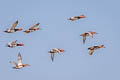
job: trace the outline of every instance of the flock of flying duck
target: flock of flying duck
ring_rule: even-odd
[[[10,63],[15,65],[16,66],[12,68],[19,69],[20,69],[24,67],[31,66],[28,64],[23,64],[22,61],[22,57],[20,51],[18,54],[18,62],[17,63],[15,62],[10,61]],[[64,49],[57,48],[54,48],[48,52],[51,54],[51,60],[54,61],[54,55],[57,54],[61,55],[62,52],[66,52],[65,51]],[[14,33],[18,31],[22,31],[24,29],[20,28],[16,28],[16,27],[18,23],[18,19],[12,26],[11,28],[4,31],[4,32],[9,33]],[[81,36],[83,37],[83,44],[85,44],[85,41],[88,36],[92,37],[93,39],[94,34],[98,34],[96,32],[88,31],[90,32],[86,32],[80,35]],[[24,44],[22,43],[18,43],[16,39],[15,41],[9,42],[7,45],[7,47],[13,48],[19,46],[24,46]],[[23,32],[27,33],[30,33],[41,29],[38,27],[40,23],[38,23],[34,25],[28,29]],[[105,48],[104,45],[99,45],[97,46],[93,46],[88,48],[89,52],[89,55],[92,55],[94,51],[101,48]],[[80,20],[78,19],[87,18],[83,15],[78,16],[71,17],[67,20],[73,21]]]

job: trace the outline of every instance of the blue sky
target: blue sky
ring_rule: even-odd
[[[88,80],[120,80],[120,62],[119,64],[120,59],[119,48],[120,50],[119,43],[120,39],[119,35],[120,33],[119,28],[120,22],[119,0],[62,0],[21,0],[1,0],[0,3],[0,37],[1,35],[0,44],[1,53],[0,60],[1,65],[0,70],[1,75],[0,80],[26,80],[34,80],[32,79],[41,80],[39,79],[46,80]],[[38,31],[28,34],[21,32],[17,32],[13,34],[8,34],[3,32],[6,28],[10,28],[11,26],[18,19],[19,23],[17,27],[21,27],[25,30],[27,29],[36,23],[41,22],[39,27],[43,30]],[[18,70],[12,69],[13,65],[8,62],[11,61],[17,61],[18,52],[21,52],[23,59],[23,63],[27,63],[32,66]],[[62,56],[56,55],[53,63],[51,60],[48,51],[55,47],[65,49],[66,52],[61,55]],[[81,34],[88,31],[95,31],[100,34],[95,35],[93,39],[89,37],[86,41],[86,45],[83,45],[82,40]],[[24,43],[26,45],[23,47],[18,47],[13,49],[5,47],[7,43],[14,40],[17,40]],[[96,45],[100,45],[104,44],[106,48],[97,50],[92,56],[89,56],[88,47]],[[67,19],[73,16],[77,16],[83,13],[87,18],[83,19],[73,22],[68,21]]]

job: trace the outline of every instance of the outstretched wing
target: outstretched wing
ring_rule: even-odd
[[[18,58],[18,65],[22,65],[22,57],[19,51]]]
[[[10,61],[10,63],[15,65],[16,67],[17,65],[17,63],[15,62]]]
[[[18,20],[12,25],[11,30],[14,30],[18,23]]]
[[[86,36],[83,36],[83,44],[85,44]]]
[[[51,59],[53,63],[54,60],[54,53],[51,53]]]
[[[95,50],[90,50],[89,53],[89,55],[92,55],[94,51]]]
[[[93,35],[92,32],[88,32],[89,36],[91,36],[93,39]]]
[[[41,23],[38,23],[29,28],[29,30],[33,29],[39,25]]]

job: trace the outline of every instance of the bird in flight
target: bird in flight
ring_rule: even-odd
[[[78,16],[71,17],[67,20],[73,21],[78,20],[83,18],[87,18],[85,17],[87,16],[82,15]]]
[[[92,55],[94,51],[101,48],[105,48],[104,45],[99,45],[101,46],[93,46],[88,48],[89,52],[89,55]]]
[[[13,48],[19,46],[24,46],[24,44],[22,43],[17,43],[17,40],[10,42],[7,44],[7,47]]]
[[[14,23],[11,28],[4,31],[4,32],[9,33],[13,33],[17,31],[22,31],[22,28],[18,28],[16,29],[17,24],[18,25],[18,20],[15,22]]]
[[[54,61],[54,55],[58,53],[60,56],[62,51],[63,53],[64,51],[64,49],[54,48],[48,52],[51,53],[51,60]]]
[[[86,37],[91,36],[93,38],[94,33],[95,34],[99,34],[98,33],[90,31],[85,33],[84,33],[79,36],[83,36],[83,44],[85,44]]]
[[[11,62],[10,63],[15,65],[16,66],[12,68],[16,69],[20,69],[24,67],[31,66],[28,64],[23,64],[22,61],[22,57],[19,51],[18,56],[18,63],[14,62],[9,61]]]
[[[40,23],[36,23],[38,24],[35,24],[27,30],[23,31],[26,33],[30,33],[41,29],[38,27]]]

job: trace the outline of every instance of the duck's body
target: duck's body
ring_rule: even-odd
[[[27,30],[23,31],[26,33],[30,33],[41,29],[38,27],[37,26],[41,23],[38,23],[32,26],[32,27]]]
[[[29,64],[25,64],[19,65],[18,64],[14,67],[12,68],[17,69],[21,69],[25,67],[30,66]]]
[[[105,48],[104,45],[99,45],[101,46],[93,46],[88,48],[89,51],[90,49],[89,54],[90,55],[92,55],[94,51],[101,48]]]
[[[85,17],[84,15],[79,15],[81,16],[77,16],[71,17],[67,20],[74,21],[82,18],[86,18]]]
[[[64,49],[55,48],[49,51],[50,54],[51,52],[51,59],[53,62],[54,58],[54,54],[58,54],[57,53],[61,55],[61,52],[64,52]]]
[[[22,31],[22,28],[19,28],[15,29],[16,25],[17,27],[18,21],[16,21],[12,26],[11,28],[4,31],[4,32],[9,33],[13,33],[18,31]]]
[[[91,32],[87,32],[80,35],[81,36],[83,36],[83,44],[85,44],[86,37],[91,36],[93,39],[93,35],[98,33],[94,32],[90,31]]]
[[[22,64],[22,57],[20,53],[18,55],[18,63],[14,62],[10,62],[12,61],[9,62],[15,65],[16,66],[12,68],[16,69],[20,69],[24,67],[31,66],[28,64]]]
[[[24,44],[22,43],[17,43],[17,40],[10,42],[7,44],[7,47],[13,48],[19,46],[24,46]]]

